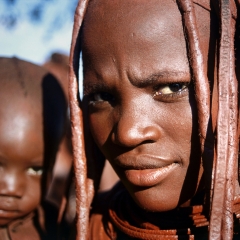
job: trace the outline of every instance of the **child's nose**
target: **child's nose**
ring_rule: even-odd
[[[24,179],[18,173],[14,172],[10,172],[8,173],[4,173],[0,178],[0,195],[5,196],[21,198],[23,194],[24,188],[24,183],[23,185]]]

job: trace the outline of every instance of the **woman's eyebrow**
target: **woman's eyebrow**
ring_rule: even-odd
[[[190,78],[190,73],[181,71],[163,71],[156,73],[152,74],[149,76],[141,78],[140,77],[132,78],[131,77],[130,81],[134,86],[142,88],[145,87],[149,86],[156,83],[161,83],[163,84],[177,82],[190,82],[191,76]]]
[[[160,84],[158,83],[165,84],[177,82],[190,82],[191,77],[189,72],[179,71],[162,71],[150,75],[146,77],[129,77],[129,80],[131,84],[137,87],[142,88],[150,86],[154,84]],[[106,91],[111,89],[110,85],[103,81],[94,81],[88,80],[90,81],[84,81],[83,85],[84,93],[84,94],[88,94],[89,92],[100,91]]]

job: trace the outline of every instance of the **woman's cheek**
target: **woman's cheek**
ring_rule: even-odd
[[[97,114],[91,114],[89,119],[90,123],[90,128],[91,132],[94,137],[95,142],[96,140],[97,145],[101,146],[105,143],[107,139],[109,134],[109,130],[108,121],[104,116]]]

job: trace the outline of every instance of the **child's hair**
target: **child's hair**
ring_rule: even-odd
[[[209,239],[232,239],[233,219],[233,204],[237,179],[238,143],[238,88],[237,79],[235,73],[235,51],[238,35],[238,30],[235,34],[235,26],[238,21],[237,11],[237,7],[234,1],[216,0],[211,2],[211,8],[210,12],[213,25],[210,30],[215,32],[218,25],[219,29],[218,39],[210,40],[215,43],[211,47],[216,48],[214,59],[217,70],[217,79],[209,83],[207,68],[203,63],[203,55],[199,40],[198,29],[193,4],[198,4],[209,10],[200,0],[195,3],[191,0],[176,0],[182,15],[183,25],[188,53],[188,57],[190,65],[192,77],[195,87],[195,93],[198,112],[199,133],[202,153],[202,158],[204,170],[205,184],[207,191],[207,203],[209,206],[210,216]],[[93,176],[92,169],[87,169],[87,161],[94,161],[91,156],[87,160],[86,153],[93,144],[87,143],[85,147],[84,138],[84,129],[82,115],[81,102],[78,97],[78,83],[77,85],[79,62],[79,57],[81,50],[80,36],[81,27],[88,4],[89,0],[80,0],[76,9],[74,23],[70,60],[70,72],[69,76],[70,82],[69,93],[71,114],[75,172],[76,179],[77,213],[77,239],[85,239],[87,235],[88,220],[90,207],[94,194],[94,188],[97,184],[89,176]],[[218,107],[211,108],[212,102],[217,103]],[[101,170],[94,175],[99,177]]]

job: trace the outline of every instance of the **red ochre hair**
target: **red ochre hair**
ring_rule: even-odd
[[[209,191],[208,197],[210,225],[209,226],[209,239],[232,239],[233,233],[233,203],[239,199],[234,199],[238,176],[238,139],[239,135],[238,126],[238,85],[235,70],[235,53],[234,49],[235,39],[235,28],[237,16],[237,8],[236,3],[239,7],[240,1],[226,0],[213,1],[212,5],[216,6],[220,31],[219,38],[216,42],[216,47],[217,51],[216,58],[217,78],[213,84],[216,89],[210,96],[210,89],[206,66],[203,63],[203,55],[196,20],[194,8],[194,4],[192,0],[176,0],[182,15],[183,27],[188,48],[188,56],[195,88],[195,93],[198,112],[199,126],[199,132],[206,186]],[[76,187],[76,202],[77,232],[76,239],[87,239],[90,206],[94,196],[94,188],[98,183],[88,176],[101,175],[102,168],[99,173],[94,172],[90,173],[91,169],[87,169],[87,159],[86,154],[93,145],[90,141],[85,147],[84,137],[83,115],[78,90],[78,79],[79,59],[81,50],[80,37],[80,31],[89,0],[80,0],[77,6],[74,19],[74,23],[70,56],[69,77],[69,94],[72,129],[72,137],[74,157],[74,164]],[[209,143],[213,137],[213,131],[215,131],[216,138],[214,147],[215,153],[209,155]],[[218,108],[215,114],[211,108],[211,101],[218,101]],[[94,157],[88,155],[88,161],[94,161]],[[216,124],[214,124],[214,120],[217,115]]]

